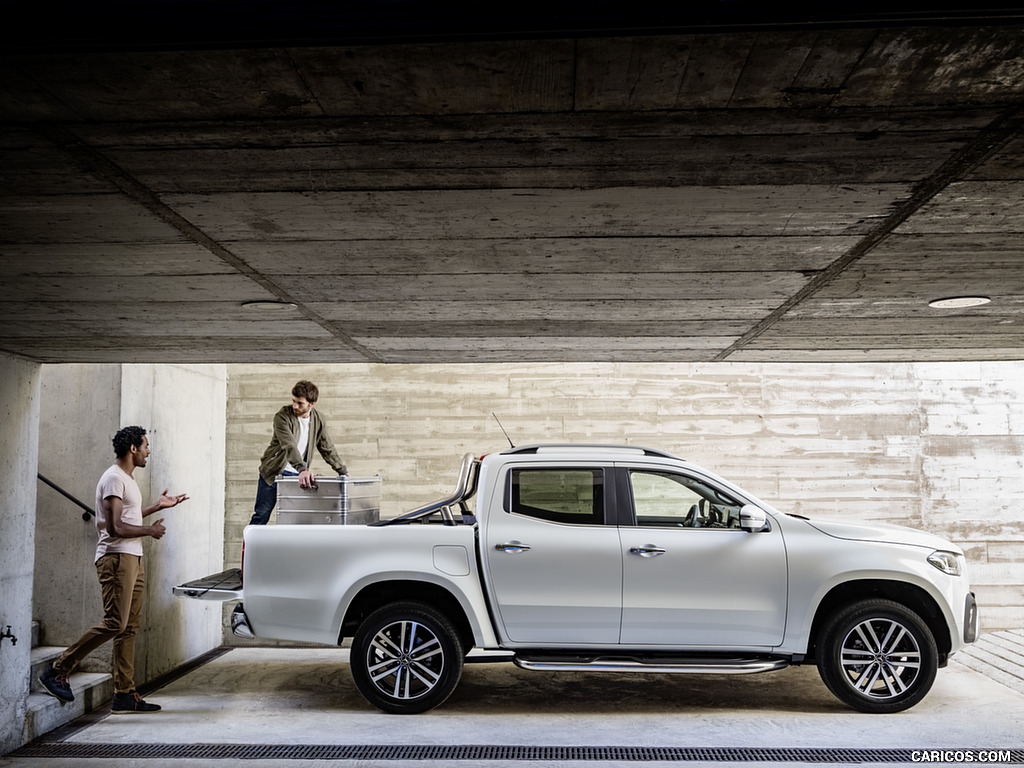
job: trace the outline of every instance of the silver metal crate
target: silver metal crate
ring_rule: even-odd
[[[278,476],[276,480],[277,488],[277,524],[316,524],[365,525],[379,521],[382,476],[370,477],[316,477],[317,487],[308,490],[300,488],[297,476]]]

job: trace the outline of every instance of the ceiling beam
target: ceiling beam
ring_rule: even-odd
[[[778,323],[788,314],[834,282],[860,259],[878,246],[915,213],[919,211],[952,183],[962,178],[1024,132],[1024,107],[1016,106],[1004,112],[930,175],[916,184],[910,196],[893,210],[892,214],[878,224],[859,241],[827,267],[815,275],[799,290],[776,309],[716,356],[714,361],[723,361],[745,348]]]

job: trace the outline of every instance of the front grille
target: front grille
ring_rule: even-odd
[[[684,747],[582,746],[446,745],[289,745],[221,744],[129,744],[57,743],[35,742],[17,750],[8,757],[127,759],[155,759],[162,758],[274,760],[475,761],[574,761],[757,762],[850,763],[913,763],[914,749],[796,748],[778,747]],[[1003,763],[1024,764],[1024,748],[999,750],[1010,755]],[[947,752],[982,751],[958,749]]]

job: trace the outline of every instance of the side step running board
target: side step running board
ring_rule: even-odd
[[[787,659],[743,658],[651,658],[646,660],[630,657],[566,657],[516,656],[513,660],[516,665],[524,669],[538,671],[640,672],[645,673],[718,674],[753,674],[781,669],[790,665]]]

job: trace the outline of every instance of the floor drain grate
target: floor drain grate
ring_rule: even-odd
[[[945,750],[815,748],[571,746],[455,745],[360,745],[144,744],[53,743],[35,742],[17,750],[8,757],[127,759],[183,758],[190,759],[302,760],[453,761],[563,761],[788,762],[821,763],[919,763],[921,754],[984,754],[992,756],[991,762],[1024,764],[1024,749],[980,750],[951,749]]]

